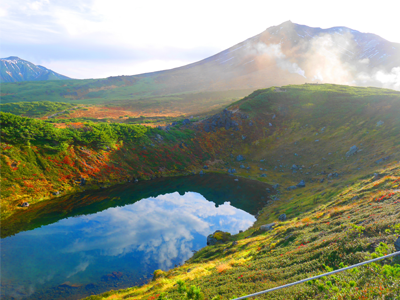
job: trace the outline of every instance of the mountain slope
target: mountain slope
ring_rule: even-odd
[[[130,76],[111,77],[107,79],[72,80],[65,84],[60,82],[44,83],[27,83],[23,85],[3,84],[2,91],[2,99],[4,103],[9,102],[46,100],[62,102],[66,99],[80,103],[101,103],[118,100],[130,106],[140,100],[154,99],[157,103],[160,97],[173,94],[206,91],[219,91],[262,88],[290,84],[300,84],[308,82],[330,83],[352,85],[381,87],[395,89],[400,89],[400,44],[387,41],[377,35],[361,32],[344,27],[335,27],[327,29],[316,28],[295,24],[289,21],[280,25],[271,27],[259,34],[221,52],[198,62],[174,69]],[[159,107],[156,102],[151,107]]]
[[[380,78],[391,73],[393,68],[400,67],[400,44],[389,42],[374,34],[364,33],[344,27],[335,27],[327,29],[316,28],[295,24],[288,21],[278,26],[274,26],[255,36],[213,56],[193,64],[171,70],[147,74],[147,76],[157,76],[158,81],[177,87],[183,83],[188,84],[196,83],[196,88],[219,89],[226,89],[242,87],[261,87],[278,85],[302,83],[314,81],[344,84],[363,85],[370,85],[381,87],[400,88],[400,82],[398,78]],[[392,74],[398,74],[400,69],[395,69]]]
[[[14,56],[9,57],[0,59],[0,82],[9,82],[32,81],[62,80],[71,79],[63,75],[57,73],[40,65],[36,65],[32,63]]]

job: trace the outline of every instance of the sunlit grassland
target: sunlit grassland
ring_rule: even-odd
[[[231,111],[237,109],[250,115],[254,125],[249,127],[245,120],[240,132],[228,137],[225,144],[226,154],[225,163],[211,167],[212,171],[225,173],[228,168],[235,168],[237,178],[247,177],[273,184],[280,183],[279,192],[261,211],[254,226],[245,232],[232,237],[239,243],[235,246],[230,243],[204,248],[182,266],[169,271],[163,276],[145,286],[107,293],[102,296],[93,296],[92,299],[157,299],[163,291],[168,299],[181,299],[175,285],[179,279],[200,288],[206,299],[228,299],[281,285],[369,259],[374,251],[381,254],[394,252],[393,243],[399,233],[399,170],[400,97],[397,91],[329,85],[307,86],[282,86],[287,92],[275,92],[274,88],[258,91],[230,106]],[[394,299],[399,293],[400,268],[380,263],[306,284],[259,297],[263,299],[382,299]],[[277,224],[273,230],[265,233],[259,230],[259,226],[272,222]],[[303,178],[306,182],[306,187],[288,191],[286,187],[297,184]],[[361,150],[348,158],[346,153],[353,144]],[[278,216],[283,213],[287,214],[288,220],[284,222],[278,221]],[[234,159],[241,153],[247,159],[243,162],[238,162]],[[303,168],[294,173],[290,169],[293,163]],[[339,173],[337,177],[327,178],[329,173]],[[242,169],[239,165],[250,166],[250,170]],[[267,177],[259,177],[263,172]]]
[[[156,299],[162,291],[171,299],[180,299],[175,285],[178,279],[200,287],[207,300],[216,297],[226,299],[276,286],[325,272],[330,269],[366,260],[374,253],[394,252],[393,242],[399,230],[400,128],[400,93],[391,90],[330,85],[301,85],[259,90],[229,106],[235,120],[240,123],[238,131],[221,129],[207,133],[202,130],[202,122],[197,122],[198,129],[182,127],[167,132],[154,130],[147,138],[136,143],[120,140],[110,152],[76,145],[63,152],[50,154],[39,148],[26,149],[22,146],[6,145],[2,157],[2,175],[10,181],[4,185],[6,193],[20,195],[8,203],[11,211],[18,201],[29,198],[33,192],[29,188],[39,187],[38,180],[30,181],[34,174],[39,174],[52,185],[47,185],[47,192],[61,188],[57,178],[64,178],[64,189],[77,187],[70,179],[95,174],[86,165],[98,167],[99,182],[111,185],[136,175],[146,179],[152,176],[187,174],[192,171],[198,172],[204,164],[210,164],[206,172],[226,173],[228,169],[235,168],[237,178],[245,177],[271,184],[279,184],[278,192],[264,193],[269,202],[261,211],[254,226],[245,232],[232,237],[238,245],[226,244],[207,247],[198,252],[183,266],[170,270],[147,285],[91,297],[95,299]],[[354,272],[347,272],[315,282],[284,290],[264,297],[266,299],[384,299],[394,299],[399,293],[399,269],[380,263]],[[27,165],[17,174],[7,169],[15,162]],[[273,222],[277,224],[271,232],[260,232],[259,226]],[[287,190],[289,186],[297,184],[304,179],[307,187]],[[354,144],[360,150],[347,158],[346,153]],[[62,162],[67,155],[76,166],[63,166]],[[287,214],[287,221],[281,223],[278,218],[281,213]],[[245,156],[244,162],[235,161],[238,154]],[[202,99],[189,94],[187,101]],[[293,163],[300,168],[294,173],[291,169]],[[165,101],[177,101],[173,95]],[[250,118],[240,118],[243,112]],[[164,138],[161,142],[157,137],[157,133]]]
[[[375,180],[370,177],[357,181],[351,186],[342,188],[337,195],[331,197],[300,216],[281,222],[275,217],[276,226],[270,232],[263,232],[258,229],[264,216],[274,213],[276,208],[284,210],[287,204],[283,202],[274,207],[266,207],[261,216],[251,229],[233,237],[231,242],[203,248],[182,266],[166,272],[144,286],[108,292],[102,295],[89,297],[88,299],[157,299],[162,292],[169,299],[181,299],[176,287],[177,280],[183,280],[189,285],[197,285],[204,294],[205,299],[228,299],[285,284],[313,276],[372,258],[375,254],[379,256],[394,251],[393,242],[400,233],[399,218],[399,192],[392,192],[398,188],[400,177],[400,165],[396,162],[378,169],[381,174],[386,174],[381,179]],[[400,289],[399,283],[400,266],[390,265],[391,259],[387,259],[384,263],[378,263],[344,272],[312,282],[274,292],[260,297],[260,299],[382,299],[396,299]],[[231,244],[236,239],[237,245]]]
[[[174,90],[159,82],[154,77],[138,76],[123,76],[103,79],[71,80],[36,82],[29,82],[7,83],[2,84],[2,103],[34,102],[39,101],[65,102],[72,104],[101,105],[118,106],[145,116],[149,114],[153,114],[160,111],[172,115],[194,115],[208,113],[215,111],[249,94],[253,90],[249,89],[216,91],[193,90],[192,88]]]

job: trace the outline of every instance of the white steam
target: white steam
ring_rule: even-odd
[[[307,40],[303,40],[296,44],[292,44],[292,39],[289,35],[279,43],[275,41],[270,44],[261,42],[257,42],[248,46],[246,50],[249,57],[265,57],[272,61],[276,66],[282,70],[297,74],[314,82],[352,85],[363,86],[373,86],[400,90],[400,66],[396,66],[389,70],[387,66],[380,64],[378,57],[385,56],[380,47],[380,41],[376,40],[367,41],[363,44],[356,41],[352,33],[348,31],[342,31],[334,33],[325,33]]]
[[[275,59],[277,66],[283,70],[287,70],[291,73],[296,73],[306,78],[305,73],[305,71],[300,68],[297,63],[292,62],[287,59],[286,55],[282,52],[280,44],[271,44],[267,46],[266,44],[260,42],[260,43],[256,44],[255,48],[256,48],[259,54],[266,54],[271,57]]]
[[[382,83],[383,87],[388,88],[399,90],[400,90],[400,67],[393,67],[390,73],[386,73],[385,71],[379,71],[374,74],[374,79]]]

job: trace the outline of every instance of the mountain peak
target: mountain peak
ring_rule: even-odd
[[[291,20],[289,20],[284,22],[279,26],[292,25],[295,23],[291,22]]]
[[[57,73],[44,67],[36,65],[28,61],[22,59],[16,56],[11,56],[9,57],[0,59],[0,82],[8,82],[31,81],[56,80],[62,80],[71,79],[63,75]]]
[[[11,57],[4,58],[2,59],[9,60],[21,60],[19,57],[15,56],[9,56]]]

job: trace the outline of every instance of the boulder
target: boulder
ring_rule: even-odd
[[[264,173],[259,176],[261,177],[266,177],[268,176]]]
[[[280,184],[276,184],[271,187],[275,189],[275,190],[278,189],[279,185]]]
[[[380,121],[377,122],[376,126],[378,127],[384,124],[384,122],[380,120]]]
[[[302,188],[300,187],[305,187],[306,185],[304,180],[301,180],[299,184],[297,184],[297,187]]]
[[[397,240],[396,240],[394,244],[396,251],[400,251],[400,235]]]
[[[293,164],[291,168],[291,170],[298,170],[299,168],[297,165]]]
[[[28,202],[24,202],[20,205],[23,207],[29,207],[29,203]]]
[[[384,161],[389,159],[391,157],[389,156],[382,158],[374,162],[378,164]]]
[[[204,165],[203,167],[204,169],[208,169],[210,168],[206,165]]]
[[[291,190],[297,189],[299,187],[295,186],[290,186],[286,189],[290,191]]]
[[[235,180],[234,178],[234,181],[238,181],[240,180],[236,178]]]
[[[282,214],[277,218],[281,221],[285,221],[287,219],[286,214]]]
[[[203,170],[200,170],[199,175],[204,175],[205,174]]]
[[[183,125],[186,125],[190,123],[190,120],[188,119],[184,119],[182,122]]]
[[[244,165],[240,165],[240,168],[245,169],[245,166]]]
[[[356,154],[359,149],[358,147],[354,145],[354,147],[353,145],[347,153],[346,152],[346,157],[349,157],[355,154]]]
[[[272,230],[275,224],[276,223],[269,223],[271,224],[267,224],[260,226],[260,230],[263,231],[267,231]]]
[[[332,173],[329,173],[327,177],[329,179],[336,178],[340,175],[336,172]]]
[[[236,161],[242,161],[246,159],[241,155],[239,155],[236,157]]]

